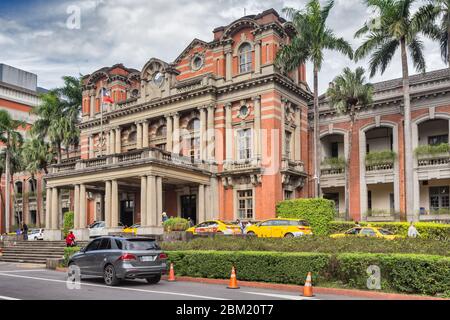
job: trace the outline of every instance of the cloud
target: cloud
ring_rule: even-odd
[[[104,0],[64,1],[52,0],[48,1],[25,1],[28,5],[13,3],[0,5],[0,30],[1,62],[9,64],[38,74],[39,85],[49,88],[60,85],[62,75],[88,74],[101,67],[121,63],[140,70],[151,57],[156,57],[169,62],[173,61],[195,37],[210,42],[213,36],[212,31],[216,27],[228,24],[245,14],[257,14],[269,8],[275,8],[280,14],[283,7],[302,8],[306,0],[168,0]],[[362,40],[353,38],[355,31],[362,26],[370,13],[360,0],[335,0],[335,7],[329,16],[329,25],[336,34],[345,38],[356,48]],[[327,88],[328,84],[345,66],[356,67],[356,65],[340,54],[327,52],[320,76],[320,87],[321,93]],[[425,40],[427,61],[429,70],[446,67],[441,61],[438,44]],[[70,5],[76,5],[81,9],[80,29],[68,29],[66,23],[69,16],[67,10]],[[384,75],[378,75],[371,81],[379,81],[401,76],[399,57],[395,57],[393,62]],[[308,81],[312,85],[312,67],[307,65]],[[367,61],[363,61],[357,65],[367,66]]]

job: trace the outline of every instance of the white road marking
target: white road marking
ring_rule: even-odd
[[[88,286],[105,288],[106,289],[125,290],[148,293],[153,293],[171,295],[182,296],[202,299],[215,300],[229,300],[227,299],[215,297],[205,296],[191,294],[179,293],[163,291],[159,291],[140,289],[124,287],[110,287],[105,285],[101,285],[81,282],[81,286]],[[36,277],[17,275],[11,274],[7,274],[0,272],[0,276],[19,278],[52,282],[62,283],[66,284],[66,280],[62,280],[43,278]]]
[[[253,292],[249,292],[243,291],[242,293],[250,294],[259,295],[277,298],[292,300],[320,300],[316,298],[315,298],[299,296],[290,295],[278,294],[269,293]]]
[[[21,299],[9,297],[5,296],[0,296],[0,300],[19,300]]]

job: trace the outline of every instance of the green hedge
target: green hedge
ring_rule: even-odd
[[[245,238],[224,236],[217,236],[213,238],[197,238],[191,241],[185,242],[162,242],[161,246],[164,250],[175,251],[198,250],[231,251],[266,251],[289,252],[303,252],[340,253],[356,252],[367,253],[398,253],[429,254],[446,256],[450,254],[450,245],[438,240],[423,239],[419,238],[413,239],[406,238],[402,239],[389,240],[378,238],[359,237],[353,238],[347,237],[334,239],[327,236],[320,236],[293,238],[263,238],[249,237]]]
[[[163,223],[164,231],[184,231],[188,229],[189,227],[189,223],[187,219],[176,217],[171,217]]]
[[[390,255],[376,254],[361,254],[348,253],[341,254],[336,257],[337,264],[335,270],[336,278],[352,287],[361,288],[366,288],[367,276],[366,270],[371,265],[376,265],[380,267],[381,275],[381,286],[382,290],[393,290],[408,293],[419,293],[433,295],[440,293],[444,293],[450,290],[450,258],[446,257],[427,255],[414,255],[394,254]]]
[[[418,222],[414,224],[421,235],[421,238],[438,240],[445,241],[450,241],[450,224],[443,224],[428,222]],[[360,226],[365,226],[369,225],[375,227],[379,227],[384,228],[391,231],[396,234],[407,237],[407,231],[410,224],[407,222],[360,222]],[[347,230],[355,226],[355,222],[347,222],[333,221],[330,225],[329,233],[339,233]]]
[[[72,255],[80,251],[80,247],[66,247],[64,250],[64,255],[63,266],[66,267],[67,267],[69,259]]]
[[[319,235],[326,235],[329,230],[329,225],[333,220],[335,213],[334,201],[321,198],[316,199],[299,199],[283,201],[277,204],[276,210],[277,214],[277,217],[286,218],[298,218],[307,220],[311,225],[314,234]]]
[[[313,272],[313,285],[329,284],[329,282],[338,282],[348,287],[365,289],[368,277],[367,268],[372,265],[378,265],[381,270],[381,290],[395,291],[409,293],[434,295],[438,293],[443,294],[450,291],[450,258],[437,256],[423,255],[379,254],[367,254],[359,253],[332,255],[316,253],[245,252],[209,251],[168,251],[169,261],[174,263],[176,275],[186,276],[225,279],[229,278],[232,264],[236,266],[238,280],[271,282],[289,284],[304,284],[305,278],[308,272]]]
[[[312,272],[314,281],[319,282],[329,277],[328,273],[330,257],[328,254],[316,253],[291,253],[269,252],[253,252],[249,251],[245,252],[209,251],[172,251],[168,252],[169,260],[176,265],[176,274],[181,275],[197,277],[226,279],[230,277],[231,266],[235,265],[238,279],[243,280],[299,284],[303,284],[308,272]]]
[[[74,212],[70,211],[64,214],[63,230],[63,234],[64,238],[67,237],[68,234],[70,230],[74,228]]]

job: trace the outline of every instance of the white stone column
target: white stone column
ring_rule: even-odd
[[[255,44],[255,73],[260,73],[261,71],[261,40],[257,40]]]
[[[136,142],[136,148],[138,149],[142,149],[143,142],[142,135],[142,123],[140,122],[136,122],[137,131]]]
[[[112,154],[111,151],[110,133],[109,130],[106,134],[106,154],[108,155]]]
[[[257,158],[261,159],[262,154],[261,139],[261,133],[262,135],[261,128],[261,100],[260,96],[257,96],[253,98],[254,106],[254,142],[255,154]]]
[[[166,116],[166,126],[167,130],[166,143],[166,149],[168,152],[172,152],[173,150],[173,126],[172,117],[173,116],[170,115]]]
[[[215,160],[215,122],[215,106],[213,105],[209,105],[207,111],[208,109],[207,122],[207,158],[210,162]]]
[[[79,196],[80,204],[80,215],[79,226],[81,229],[86,228],[87,222],[86,224],[87,211],[86,204],[87,200],[86,193],[86,187],[84,184],[80,184]]]
[[[281,109],[281,147],[282,153],[281,151],[282,157],[282,158],[286,158],[287,157],[286,150],[286,141],[285,136],[286,138],[285,119],[286,107],[288,104],[288,100],[284,98],[282,98]]]
[[[46,189],[46,210],[45,223],[45,227],[47,230],[51,229],[51,218],[52,216],[51,211],[52,205],[51,207],[52,199],[52,188],[48,187]]]
[[[80,227],[80,187],[77,183],[74,187],[74,229],[79,229]]]
[[[225,55],[226,53],[226,73],[225,71],[226,77],[226,81],[231,81],[232,79],[232,52],[231,48],[227,50],[226,49]]]
[[[141,197],[140,201],[141,213],[141,226],[146,226],[147,224],[147,176],[141,176]]]
[[[110,228],[111,226],[111,211],[112,207],[111,186],[111,181],[107,180],[109,181],[105,181],[105,222],[106,228]]]
[[[225,128],[226,134],[226,142],[225,140],[226,148],[226,160],[227,162],[231,162],[233,158],[232,153],[232,149],[233,145],[232,140],[232,107],[231,103],[229,103],[225,106],[226,120]]]
[[[90,96],[90,118],[94,118],[95,116],[95,96],[93,92]]]
[[[51,197],[52,195],[51,202],[51,229],[55,230],[59,229],[59,192],[58,188],[54,187],[53,189],[52,187]]]
[[[212,220],[213,218],[213,214],[212,199],[211,188],[209,185],[205,185],[204,188],[204,195],[205,199],[204,204],[205,212],[204,217],[205,215],[205,221],[208,220]]]
[[[94,158],[94,136],[95,135],[91,134],[88,139],[89,139],[89,157],[90,159]]]
[[[173,153],[178,154],[180,153],[180,139],[179,120],[179,114],[177,113],[176,112],[173,116]]]
[[[119,200],[118,181],[115,179],[111,181],[111,227],[115,228],[118,227],[119,217]]]
[[[142,143],[142,147],[144,148],[148,148],[149,146],[149,125],[148,120],[145,120],[142,124],[143,127],[142,132],[142,139],[143,139]]]
[[[199,108],[200,114],[200,157],[201,161],[206,159],[206,124],[207,126],[206,119],[206,109],[205,107],[201,107]]]
[[[163,196],[162,181],[162,177],[157,176],[159,177],[156,177],[156,216],[157,226],[162,226],[162,222],[163,202]]]
[[[205,186],[202,184],[199,185],[198,194],[198,219],[197,223],[201,223],[205,221],[206,220],[205,213]]]
[[[295,111],[295,125],[294,146],[294,158],[297,162],[301,160],[301,108],[296,106]]]
[[[120,127],[115,129],[115,153],[121,153],[121,129]]]
[[[156,186],[156,180],[155,176],[149,175],[147,178],[147,216],[146,220],[147,226],[156,226],[157,205]]]
[[[110,132],[110,154],[114,154],[116,153],[115,144],[115,129],[111,129]]]

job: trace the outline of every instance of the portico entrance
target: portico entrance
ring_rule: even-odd
[[[180,196],[181,212],[181,217],[185,219],[186,219],[190,218],[194,224],[196,224],[200,221],[197,221],[197,199],[196,195],[182,195],[184,196]]]

